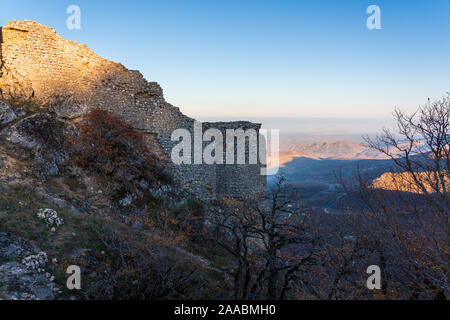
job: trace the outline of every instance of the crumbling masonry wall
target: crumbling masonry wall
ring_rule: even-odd
[[[0,100],[27,105],[53,112],[61,119],[70,120],[79,119],[91,108],[101,108],[119,114],[134,127],[142,131],[154,151],[169,157],[174,144],[171,140],[171,133],[176,129],[185,128],[193,132],[193,125],[195,120],[182,114],[179,109],[166,102],[161,87],[155,82],[147,82],[140,72],[126,69],[123,65],[104,59],[84,45],[64,39],[53,29],[33,21],[13,21],[6,24],[1,30],[0,56],[1,60],[0,79]],[[261,165],[182,165],[174,167],[174,176],[180,183],[201,199],[211,199],[223,196],[232,196],[247,195],[252,192],[264,192],[266,187],[265,177],[260,174]],[[259,132],[260,125],[241,122],[217,124],[223,132],[227,127],[235,129],[240,126],[251,127]],[[215,125],[210,123],[206,127]]]

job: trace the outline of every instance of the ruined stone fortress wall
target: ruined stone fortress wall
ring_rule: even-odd
[[[1,28],[0,49],[1,66],[0,73],[0,99],[7,101],[28,105],[53,112],[61,119],[78,119],[91,108],[101,108],[118,114],[135,127],[143,132],[151,148],[168,157],[175,143],[171,141],[171,133],[176,129],[185,128],[192,132],[195,120],[182,114],[179,109],[166,102],[161,87],[155,82],[147,82],[140,72],[126,69],[123,65],[104,59],[84,45],[64,39],[53,29],[33,21],[11,21]],[[200,198],[211,199],[223,196],[237,196],[266,191],[266,178],[260,174],[261,165],[203,165],[182,165],[174,167],[174,174],[177,180]],[[260,125],[242,122],[218,123],[218,129],[224,131],[228,128],[236,129],[242,126],[259,131]],[[215,126],[215,123],[208,123],[204,129]]]

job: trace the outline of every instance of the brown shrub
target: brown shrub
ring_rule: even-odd
[[[68,139],[71,158],[75,163],[84,168],[88,168],[98,173],[110,176],[121,183],[127,192],[143,191],[160,183],[170,183],[170,178],[165,169],[166,163],[157,157],[145,144],[142,133],[136,130],[116,115],[110,112],[98,109],[93,109],[88,114],[83,122],[77,126],[78,135]]]

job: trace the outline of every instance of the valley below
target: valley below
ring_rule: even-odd
[[[281,141],[280,160],[280,166],[278,174],[285,176],[291,187],[292,195],[298,206],[307,207],[318,213],[341,214],[358,205],[358,198],[355,194],[359,181],[359,177],[367,181],[373,181],[392,169],[393,163],[383,155],[366,147],[360,143],[349,141],[319,142],[293,145],[285,141]],[[269,176],[268,181],[269,189],[276,180],[275,176]]]

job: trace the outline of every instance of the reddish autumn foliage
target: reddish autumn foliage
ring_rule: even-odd
[[[142,133],[136,130],[124,121],[118,116],[110,112],[98,109],[94,109],[88,114],[83,122],[77,127],[79,134],[69,139],[72,160],[81,167],[88,168],[102,174],[111,176],[122,183],[128,190],[133,189],[143,190],[160,182],[169,182],[170,179],[164,170],[165,163],[149,150],[144,141]]]

